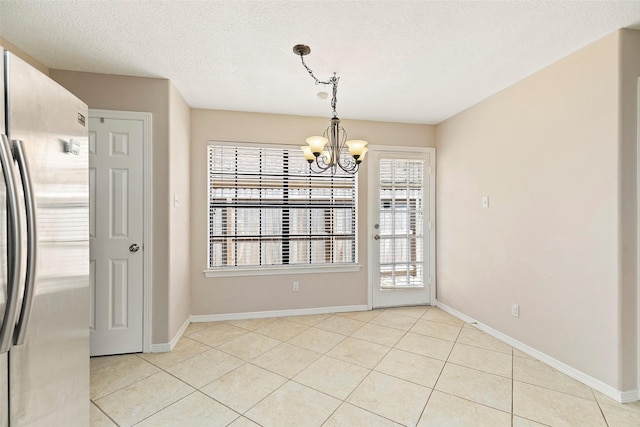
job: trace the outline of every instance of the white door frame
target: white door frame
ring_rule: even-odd
[[[636,149],[637,153],[636,164],[636,194],[637,212],[640,212],[640,174],[638,170],[640,167],[640,78],[638,78],[637,87],[636,121],[636,130],[637,134]],[[637,381],[636,398],[640,398],[640,275],[637,271],[636,276],[636,292],[637,296],[636,309],[637,326],[636,335],[637,342],[636,347],[637,364],[636,369]],[[636,267],[640,266],[640,216],[637,216],[636,247]]]
[[[142,243],[143,251],[143,326],[142,330],[143,344],[143,353],[151,353],[151,321],[152,317],[151,308],[151,301],[152,291],[151,287],[152,261],[152,221],[153,217],[152,202],[152,112],[140,112],[94,109],[89,109],[89,117],[110,119],[133,120],[141,121],[143,125],[143,235]]]
[[[431,163],[427,172],[430,176],[429,183],[429,195],[430,237],[428,242],[430,255],[429,260],[429,268],[431,280],[429,291],[429,305],[435,305],[436,301],[436,258],[435,254],[436,242],[436,216],[435,203],[436,199],[435,195],[436,187],[435,183],[436,169],[436,148],[432,147],[416,147],[400,146],[378,145],[373,146],[369,145],[370,155],[374,152],[391,152],[395,153],[410,152],[429,153],[431,158]],[[374,282],[374,274],[372,266],[374,265],[372,245],[375,233],[373,227],[376,220],[373,215],[374,209],[369,208],[378,196],[376,193],[377,184],[374,179],[374,175],[371,170],[372,164],[368,164],[367,222],[368,230],[367,229],[368,272],[368,308],[373,309],[372,300]]]

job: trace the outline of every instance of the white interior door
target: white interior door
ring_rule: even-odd
[[[434,271],[435,225],[435,191],[433,175],[435,171],[435,149],[417,149],[413,151],[398,151],[398,149],[380,149],[372,148],[369,167],[370,175],[369,187],[371,238],[370,252],[371,270],[371,300],[373,308],[384,307],[430,304],[435,295]]]
[[[137,120],[90,117],[89,123],[90,226],[91,290],[91,310],[90,320],[92,356],[138,352],[143,351],[143,151],[143,121]]]

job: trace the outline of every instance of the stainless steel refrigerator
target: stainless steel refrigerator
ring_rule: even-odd
[[[3,58],[0,68],[0,135],[0,157],[2,161],[0,180],[0,426],[89,426],[89,237],[88,144],[86,123],[87,106],[68,91],[28,64],[0,47]]]

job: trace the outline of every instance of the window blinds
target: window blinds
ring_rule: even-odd
[[[335,175],[310,173],[308,164],[299,150],[269,146],[250,146],[213,143],[208,148],[209,251],[209,268],[334,264],[356,263],[356,202],[357,198],[356,177],[345,173]]]

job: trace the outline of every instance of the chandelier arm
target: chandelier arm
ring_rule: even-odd
[[[343,161],[342,159],[338,162],[338,166],[344,171],[348,173],[352,174],[358,171],[360,163],[356,161],[353,157],[348,156],[347,155],[346,160]]]
[[[309,166],[310,170],[314,173],[321,173],[325,171],[331,167],[331,165],[330,164],[326,162],[326,160],[322,154],[318,156],[317,156],[314,161],[309,161]],[[322,159],[322,165],[320,162],[321,157]]]
[[[344,171],[350,174],[354,174],[358,172],[360,164],[359,163],[355,163],[352,168],[346,169],[343,168]]]
[[[346,130],[342,126],[338,124],[338,132],[340,136],[338,142],[339,148],[338,146],[339,153],[343,153],[345,150],[347,138],[347,134]]]

